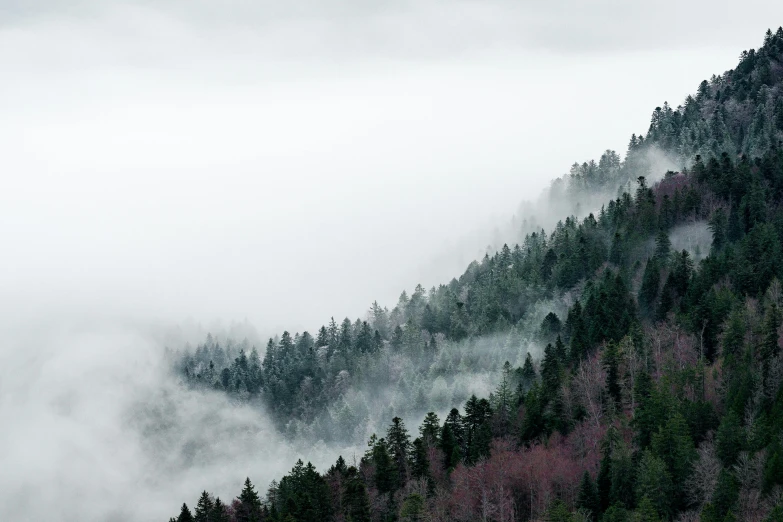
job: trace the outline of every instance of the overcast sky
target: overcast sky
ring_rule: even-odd
[[[332,316],[359,316],[374,298],[392,306],[401,289],[444,282],[461,272],[483,243],[474,232],[508,220],[520,201],[534,197],[574,161],[597,157],[607,147],[623,152],[631,132],[646,131],[651,110],[665,100],[676,105],[705,78],[734,66],[741,50],[760,45],[766,26],[783,22],[783,7],[767,1],[726,2],[440,1],[196,1],[0,0],[0,177],[0,279],[5,319],[53,314],[161,317],[173,320],[250,319],[263,332],[316,327]]]

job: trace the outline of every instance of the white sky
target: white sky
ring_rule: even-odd
[[[595,158],[607,147],[623,153],[631,132],[645,132],[652,109],[666,100],[676,105],[705,78],[734,66],[740,50],[760,45],[766,26],[783,21],[783,9],[766,2],[744,2],[745,20],[713,2],[630,7],[626,3],[542,2],[187,2],[7,1],[0,1],[0,178],[0,281],[8,319],[54,314],[162,317],[174,320],[249,319],[264,332],[317,327],[330,317],[359,316],[374,299],[393,306],[400,291],[421,282],[428,287],[456,276],[489,240],[474,232],[508,220],[521,200],[534,198],[551,179],[567,171],[572,162]]]

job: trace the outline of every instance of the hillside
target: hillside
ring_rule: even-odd
[[[537,230],[468,266],[463,275],[437,287],[404,292],[391,310],[374,302],[366,319],[331,321],[315,331],[269,339],[263,358],[255,346],[210,337],[193,351],[173,355],[172,361],[185,386],[220,390],[241,400],[263,402],[290,436],[339,441],[371,440],[362,460],[348,464],[342,457],[323,475],[301,461],[261,499],[248,479],[240,496],[226,506],[204,492],[192,516],[197,520],[351,521],[388,520],[783,520],[780,489],[783,479],[783,359],[780,354],[783,313],[783,207],[783,29],[765,34],[763,47],[742,53],[737,68],[705,81],[675,109],[667,103],[655,109],[647,133],[632,136],[624,158],[609,150],[598,160],[577,164],[549,190],[549,201],[587,202],[549,231]],[[659,172],[662,161],[683,166],[677,171]],[[413,438],[404,424],[423,420]],[[177,521],[190,520],[190,510],[184,505]]]

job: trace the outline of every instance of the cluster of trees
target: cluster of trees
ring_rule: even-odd
[[[309,520],[549,520],[554,521],[783,520],[783,287],[783,146],[783,29],[767,33],[762,49],[743,53],[737,68],[702,84],[684,107],[655,109],[648,136],[633,136],[625,162],[608,157],[571,173],[582,185],[614,183],[636,172],[644,151],[651,146],[694,156],[692,166],[650,185],[640,174],[634,190],[623,192],[596,213],[579,220],[570,216],[550,233],[530,233],[521,244],[472,263],[460,278],[426,292],[420,286],[409,298],[405,292],[392,312],[375,304],[367,320],[323,326],[315,338],[306,333],[270,341],[263,361],[244,351],[217,373],[211,347],[183,358],[181,369],[189,382],[262,397],[281,415],[310,415],[345,396],[385,360],[411,361],[429,377],[458,375],[478,339],[491,338],[521,354],[529,340],[546,345],[539,361],[521,355],[502,366],[500,385],[483,399],[471,396],[461,413],[453,408],[443,421],[429,412],[412,441],[401,417],[395,415],[382,439],[372,435],[366,455],[350,466],[341,458],[324,474],[301,462],[261,500],[248,480],[240,498],[218,511],[230,520],[304,521]],[[707,256],[696,264],[693,252],[671,248],[680,225],[706,221],[713,240]],[[541,314],[540,302],[563,302],[563,308]],[[442,364],[454,353],[460,353],[460,366]],[[192,515],[184,505],[178,521]]]

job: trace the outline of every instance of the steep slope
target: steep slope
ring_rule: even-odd
[[[389,311],[374,303],[367,320],[332,322],[313,335],[286,333],[268,343],[263,363],[255,349],[211,340],[175,361],[188,385],[216,388],[248,400],[262,400],[293,433],[345,440],[368,434],[355,426],[376,426],[380,415],[393,418],[384,438],[371,437],[368,452],[355,468],[340,460],[323,476],[301,462],[260,502],[249,481],[233,507],[219,514],[242,520],[320,520],[337,519],[526,520],[547,514],[549,520],[571,520],[581,516],[605,520],[673,518],[684,513],[701,513],[701,520],[760,519],[781,514],[776,492],[783,483],[781,392],[783,377],[780,338],[783,266],[783,28],[766,34],[763,48],[742,53],[738,67],[705,82],[675,110],[667,104],[655,109],[647,135],[632,136],[625,160],[608,150],[599,161],[576,165],[551,187],[550,198],[621,193],[592,214],[568,217],[549,232],[530,232],[522,243],[471,264],[462,276],[429,291],[419,287]],[[403,422],[429,410],[448,414],[442,425],[436,413],[429,413],[412,442]],[[661,157],[686,166],[679,172],[656,172]],[[464,415],[450,407],[466,401]]]

